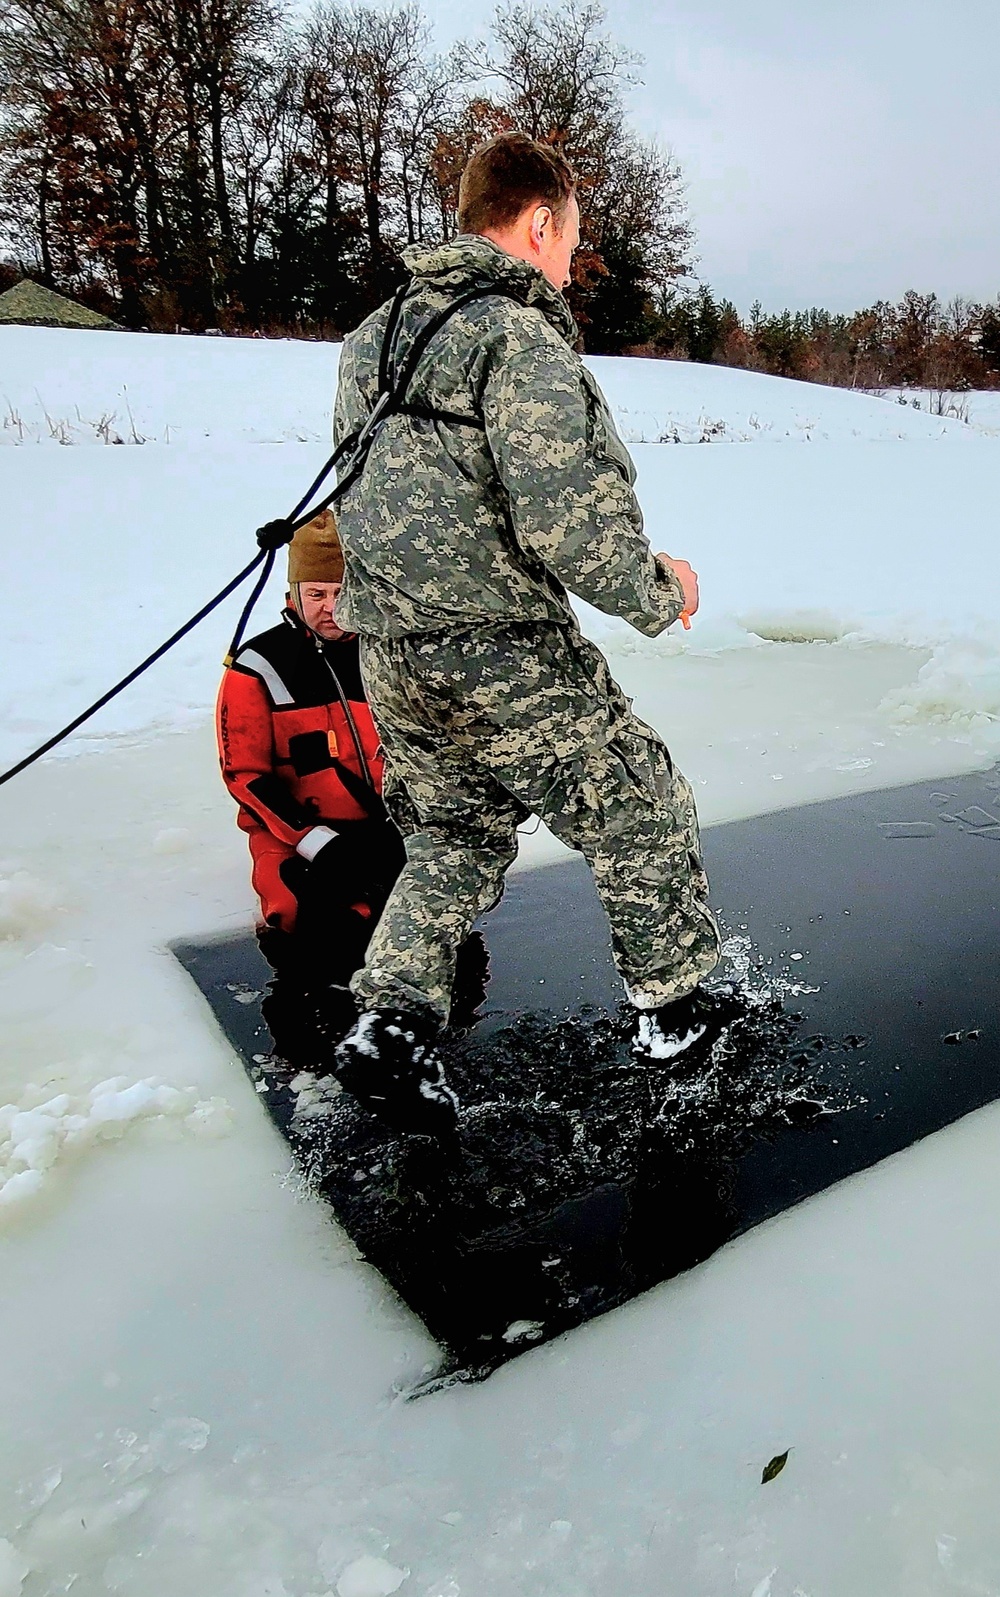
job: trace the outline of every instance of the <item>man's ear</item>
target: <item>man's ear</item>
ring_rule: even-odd
[[[533,245],[537,248],[541,247],[546,224],[553,220],[553,214],[549,206],[541,205],[534,210],[530,226],[530,237]]]

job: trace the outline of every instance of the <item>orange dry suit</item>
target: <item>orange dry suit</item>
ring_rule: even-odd
[[[218,696],[217,731],[223,779],[239,805],[238,824],[247,833],[253,862],[252,879],[266,927],[285,933],[303,930],[307,902],[311,924],[344,908],[369,921],[379,913],[403,859],[401,840],[385,813],[381,798],[383,758],[360,675],[356,636],[332,642],[320,640],[291,609],[284,610],[282,623],[244,643],[225,672]]]

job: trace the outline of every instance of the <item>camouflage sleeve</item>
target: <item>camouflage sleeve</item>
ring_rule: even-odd
[[[656,636],[680,617],[684,597],[676,577],[655,562],[643,530],[642,514],[633,487],[635,472],[628,452],[618,436],[599,387],[576,355],[561,343],[536,342],[499,355],[491,367],[482,396],[484,423],[498,471],[509,498],[515,534],[525,551],[536,557],[573,593],[608,614],[620,617],[645,635]]]

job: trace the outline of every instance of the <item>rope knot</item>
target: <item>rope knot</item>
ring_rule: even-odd
[[[256,538],[259,548],[264,551],[275,551],[290,543],[294,535],[295,527],[291,519],[279,518],[268,522],[257,529]]]

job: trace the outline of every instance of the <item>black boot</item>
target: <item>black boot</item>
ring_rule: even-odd
[[[363,1012],[336,1050],[334,1072],[342,1087],[387,1125],[400,1132],[447,1137],[457,1126],[459,1102],[446,1081],[436,1043],[440,1028],[436,1020],[428,1014],[390,1009],[374,1009]]]
[[[700,1061],[708,1057],[714,1045],[728,1030],[739,1009],[735,989],[723,988],[710,991],[698,985],[690,994],[653,1010],[639,1010],[637,1029],[633,1044],[633,1052],[641,1058],[664,1064],[689,1053]]]

